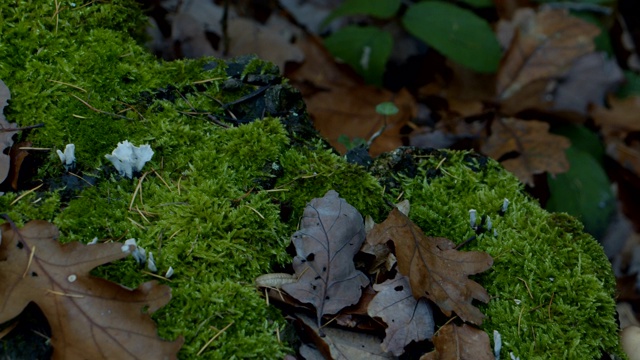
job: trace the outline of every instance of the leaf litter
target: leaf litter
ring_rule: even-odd
[[[32,220],[19,229],[11,220],[0,226],[1,236],[0,251],[0,323],[4,323],[19,315],[31,301],[41,309],[48,321],[52,331],[51,344],[53,348],[52,359],[175,359],[183,341],[181,337],[171,343],[158,337],[155,324],[150,315],[168,303],[171,297],[171,289],[154,281],[144,283],[132,290],[106,280],[90,276],[89,271],[100,265],[126,257],[133,251],[133,245],[124,246],[119,243],[106,243],[87,245],[76,242],[61,244],[57,241],[59,234],[55,226],[45,221]]]
[[[454,243],[446,239],[428,236],[396,207],[384,222],[377,224],[367,221],[366,244],[364,222],[360,213],[331,189],[321,198],[313,199],[305,209],[299,230],[291,237],[297,253],[293,262],[295,283],[287,274],[267,274],[256,279],[257,288],[264,292],[268,300],[287,312],[299,325],[298,329],[314,344],[305,344],[299,351],[308,358],[346,359],[353,358],[395,358],[404,354],[409,344],[422,344],[433,336],[436,325],[433,304],[447,317],[457,315],[456,323],[467,322],[480,325],[484,316],[472,303],[473,299],[488,303],[489,295],[481,285],[469,279],[467,276],[485,271],[491,267],[493,260],[488,254],[476,251],[465,252],[454,249]],[[463,331],[440,334],[440,342],[457,342]],[[451,359],[459,349],[449,348],[440,351]],[[473,346],[486,347],[483,352],[490,352],[489,343],[483,342]],[[385,272],[371,265],[375,263],[388,268]],[[403,211],[409,212],[409,203],[402,203]],[[423,354],[428,350],[428,345],[420,345]],[[464,325],[468,328],[485,333],[471,325]],[[379,336],[384,330],[386,334],[382,340]],[[473,336],[464,340],[472,343]],[[354,257],[358,259],[358,268],[354,262]],[[315,321],[310,318],[313,313]]]

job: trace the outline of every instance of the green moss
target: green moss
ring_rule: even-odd
[[[276,77],[272,65],[247,57],[226,64],[214,59],[165,63],[156,61],[133,39],[140,39],[142,19],[134,0],[114,0],[107,3],[84,1],[74,7],[66,2],[56,18],[54,5],[20,0],[0,7],[0,77],[12,91],[12,100],[5,112],[8,119],[24,126],[43,122],[46,127],[32,131],[28,137],[38,147],[60,148],[75,142],[79,173],[96,181],[82,190],[67,189],[49,193],[30,193],[12,205],[18,194],[0,196],[0,205],[18,224],[37,218],[53,221],[61,229],[62,241],[120,241],[136,237],[140,246],[153,253],[160,273],[173,266],[175,274],[169,283],[174,299],[154,315],[161,335],[170,340],[182,334],[186,341],[179,358],[192,359],[211,337],[227,325],[232,324],[201,356],[214,359],[257,357],[279,359],[290,349],[275,337],[285,326],[284,318],[253,289],[253,278],[291,260],[285,249],[306,203],[333,188],[364,214],[382,220],[397,197],[411,200],[411,216],[426,232],[460,242],[474,234],[468,224],[469,208],[491,216],[497,235],[483,234],[469,246],[494,255],[495,266],[477,278],[495,298],[482,309],[488,316],[483,328],[502,332],[505,350],[525,358],[598,358],[601,350],[619,351],[614,315],[613,278],[601,248],[571,217],[548,214],[522,192],[521,185],[494,162],[466,152],[424,152],[415,157],[391,155],[376,162],[373,177],[362,168],[348,163],[325,144],[305,122],[304,106],[287,83]],[[125,138],[135,144],[149,143],[156,154],[140,176],[130,181],[115,175],[103,157]],[[133,288],[152,278],[130,258],[96,269],[94,273]],[[64,171],[54,152],[40,158],[42,178],[52,179]],[[239,127],[220,127],[219,119],[231,119],[231,113],[238,117]],[[505,197],[512,203],[503,217],[497,213]],[[250,93],[237,105],[222,107]]]

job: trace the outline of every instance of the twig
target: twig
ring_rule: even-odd
[[[133,120],[129,118],[128,117],[98,109],[94,107],[87,102],[77,96],[73,94],[69,94],[81,102],[86,106],[93,111],[107,115],[127,120]]]
[[[234,324],[234,321],[233,321],[230,323],[212,337],[199,351],[196,355],[196,356],[200,356],[209,345],[218,337],[232,325]]]

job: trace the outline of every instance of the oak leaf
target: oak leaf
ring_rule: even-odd
[[[381,345],[383,350],[392,353],[396,356],[400,356],[404,351],[405,346],[411,342],[429,339],[433,336],[435,324],[430,304],[423,298],[417,300],[413,297],[408,277],[397,273],[395,278],[372,286],[378,293],[368,305],[368,314],[372,317],[379,317],[387,324],[386,335]]]
[[[494,121],[491,127],[492,134],[481,147],[481,151],[498,161],[503,156],[514,152],[519,155],[514,158],[508,158],[500,163],[527,185],[534,186],[533,175],[545,172],[555,174],[566,172],[570,167],[564,151],[570,146],[570,141],[565,137],[548,133],[549,125],[545,122],[530,120],[526,121],[513,118],[501,118]]]
[[[51,344],[54,350],[52,359],[174,359],[183,342],[182,338],[172,342],[163,341],[156,334],[156,326],[149,315],[167,303],[171,296],[169,287],[152,282],[143,283],[134,291],[106,280],[89,276],[89,271],[100,265],[128,256],[133,246],[124,247],[118,243],[86,245],[76,242],[61,244],[57,241],[59,234],[56,227],[45,221],[33,220],[19,230],[12,222],[0,225],[1,236],[0,251],[0,323],[4,323],[21,313],[30,302],[34,302],[46,316],[52,331]]]
[[[485,271],[492,266],[493,260],[490,255],[482,252],[461,252],[454,249],[454,244],[448,239],[425,236],[420,228],[395,207],[385,221],[375,226],[367,236],[374,238],[379,237],[394,241],[399,272],[409,278],[413,296],[417,299],[424,296],[436,303],[445,315],[450,316],[453,310],[463,320],[480,325],[484,316],[479,310],[471,304],[474,298],[486,303],[490,300],[487,291],[479,284],[467,278],[467,276]]]
[[[9,149],[13,143],[13,136],[17,128],[15,123],[9,123],[5,118],[3,114],[4,107],[6,106],[11,98],[10,92],[8,88],[2,80],[0,80],[0,184],[4,181],[9,174],[11,161],[9,154]]]
[[[490,346],[489,336],[483,331],[467,324],[460,326],[453,324],[447,324],[439,329],[437,334],[433,339],[435,350],[422,356],[419,360],[494,360],[495,358]]]
[[[370,281],[362,272],[356,270],[353,260],[354,255],[358,252],[365,238],[363,218],[357,210],[340,197],[337,192],[330,190],[321,198],[313,199],[304,210],[299,230],[291,237],[297,253],[293,265],[298,281],[283,285],[282,289],[301,302],[311,304],[316,308],[318,325],[323,315],[336,313],[345,307],[357,303],[360,298],[362,290]]]
[[[570,15],[566,10],[558,9],[544,10],[534,13],[529,9],[525,9],[523,13],[514,15],[517,20],[515,33],[508,49],[502,60],[497,79],[497,89],[498,97],[502,100],[508,98],[535,81],[549,80],[564,74],[577,58],[593,51],[595,47],[593,39],[600,31],[597,26]]]

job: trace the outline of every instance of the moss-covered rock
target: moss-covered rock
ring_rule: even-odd
[[[306,202],[333,189],[364,214],[381,221],[396,198],[410,199],[412,206],[411,217],[428,233],[461,242],[473,233],[468,224],[469,208],[491,217],[495,233],[482,234],[470,247],[489,252],[496,259],[493,268],[478,278],[493,297],[483,309],[488,318],[482,328],[503,334],[503,356],[511,352],[523,358],[599,358],[602,351],[618,352],[613,276],[600,246],[570,216],[548,214],[523,192],[518,181],[492,161],[466,152],[432,152],[402,149],[380,157],[369,171],[348,163],[318,138],[308,122],[300,96],[267,64],[251,57],[228,62],[211,59],[165,63],[157,61],[140,47],[143,19],[133,0],[115,0],[108,2],[41,2],[19,1],[0,6],[0,77],[13,92],[6,117],[22,126],[44,123],[44,127],[23,135],[42,148],[63,149],[66,143],[75,143],[80,178],[66,174],[54,151],[33,154],[39,176],[46,185],[33,193],[6,194],[0,198],[0,208],[18,223],[37,218],[52,221],[61,229],[62,241],[119,240],[132,238],[153,255],[161,272],[173,266],[172,301],[154,315],[164,338],[186,337],[180,358],[191,359],[219,329],[234,323],[202,353],[206,358],[221,359],[254,357],[280,359],[290,348],[276,338],[286,325],[278,311],[268,306],[253,287],[253,278],[291,260],[285,249]],[[135,180],[121,178],[112,171],[104,156],[125,139],[135,144],[149,143],[156,155]],[[97,274],[131,287],[153,278],[130,258],[98,269]],[[504,214],[498,213],[505,197],[512,203]]]

